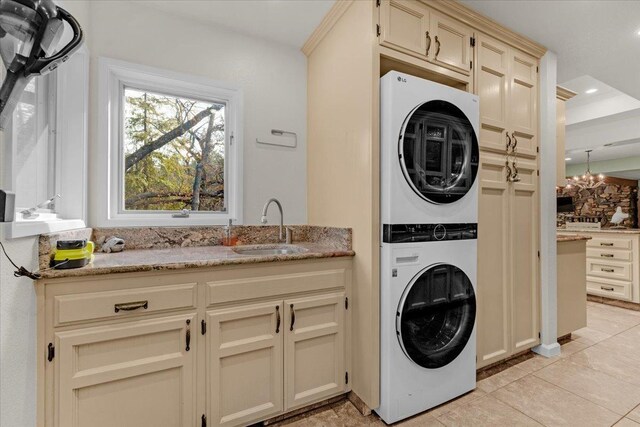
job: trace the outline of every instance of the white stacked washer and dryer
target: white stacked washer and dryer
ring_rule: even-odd
[[[476,374],[476,295],[478,185],[476,179],[479,160],[478,136],[479,126],[479,99],[475,95],[433,82],[392,71],[381,78],[381,316],[381,404],[376,411],[386,423],[392,423],[434,407],[474,389]]]

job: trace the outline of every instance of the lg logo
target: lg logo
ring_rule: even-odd
[[[397,79],[400,82],[406,83],[406,78],[405,78],[398,76]]]

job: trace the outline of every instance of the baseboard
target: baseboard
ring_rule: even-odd
[[[532,348],[532,351],[542,356],[547,357],[552,357],[560,355],[561,351],[561,347],[559,343],[555,342],[557,343],[549,344],[551,345],[541,344]]]
[[[352,391],[350,391],[347,395],[348,400],[350,401],[363,416],[367,416],[371,414],[372,411],[360,397]]]

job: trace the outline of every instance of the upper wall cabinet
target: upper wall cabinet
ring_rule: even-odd
[[[502,152],[510,149],[515,156],[537,157],[537,118],[538,62],[536,58],[484,34],[479,34],[477,38],[477,92],[480,97],[481,120],[480,143],[481,148]]]
[[[419,1],[397,0],[382,0],[380,8],[380,44],[393,49],[428,61],[432,63],[468,76],[471,72],[472,44],[473,32],[471,28],[432,9]]]

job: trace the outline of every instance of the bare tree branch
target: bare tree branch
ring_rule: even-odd
[[[197,163],[193,185],[193,194],[191,208],[192,211],[198,211],[200,204],[200,190],[204,165],[207,164],[211,150],[211,142],[214,126],[215,111],[210,116],[207,130],[204,138],[200,162]]]
[[[211,114],[211,111],[217,111],[223,107],[220,105],[215,104],[210,107],[200,112],[191,119],[174,128],[148,144],[146,144],[131,154],[126,156],[125,163],[125,170],[128,171],[133,166],[153,152],[162,147],[176,138],[181,136],[186,132],[198,124],[198,123]]]

